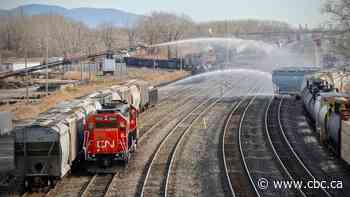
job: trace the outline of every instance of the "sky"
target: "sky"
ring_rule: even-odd
[[[323,0],[146,0],[63,0],[0,0],[0,9],[10,9],[21,5],[32,4],[41,4],[58,5],[67,8],[87,7],[104,8],[114,8],[138,14],[146,14],[152,11],[167,11],[180,14],[183,13],[191,17],[194,21],[199,22],[214,20],[239,19],[259,19],[278,20],[287,22],[295,26],[299,24],[307,24],[311,27],[315,27],[324,22],[325,18],[320,11]]]

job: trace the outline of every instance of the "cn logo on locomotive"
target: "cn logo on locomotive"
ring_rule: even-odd
[[[106,140],[98,140],[96,143],[97,148],[100,149],[109,148],[107,147],[111,148],[115,148],[115,142],[113,139],[112,141]]]

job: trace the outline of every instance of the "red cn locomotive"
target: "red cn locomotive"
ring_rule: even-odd
[[[126,164],[130,157],[130,152],[135,150],[138,136],[137,121],[137,110],[132,105],[119,101],[113,101],[110,103],[102,105],[102,110],[98,110],[95,114],[90,115],[86,120],[84,135],[84,144],[85,160],[88,161],[98,162],[101,166],[106,167],[111,165],[114,160],[123,160]]]

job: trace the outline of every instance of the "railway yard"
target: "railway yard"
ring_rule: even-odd
[[[138,119],[139,135],[137,146],[126,165],[122,161],[105,168],[100,167],[74,170],[61,178],[50,190],[46,187],[22,193],[4,191],[3,195],[46,196],[335,196],[345,196],[349,193],[350,175],[350,166],[320,142],[320,138],[310,118],[305,112],[302,101],[292,96],[274,95],[271,80],[266,74],[259,72],[232,71],[228,70],[208,73],[189,77],[158,88],[158,103],[140,114]],[[302,187],[276,188],[273,181],[299,181],[305,182],[316,181],[339,181],[336,188]],[[263,179],[266,184],[262,184]]]
[[[0,197],[199,197],[350,197],[350,0],[300,1],[280,2],[252,0],[248,1],[177,2],[159,1],[136,2],[128,1],[82,1],[78,2],[30,0],[29,1],[0,2]]]

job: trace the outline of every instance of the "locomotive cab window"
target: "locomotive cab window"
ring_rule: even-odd
[[[113,122],[96,122],[95,127],[96,128],[98,129],[103,128],[120,128],[120,127],[117,123],[116,121],[111,121]]]

